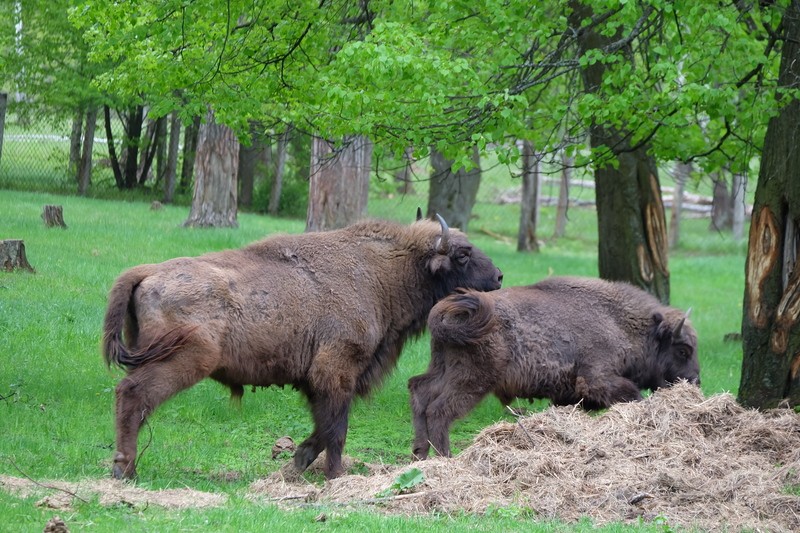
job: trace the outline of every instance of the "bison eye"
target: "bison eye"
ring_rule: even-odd
[[[467,248],[464,248],[457,251],[455,257],[456,260],[459,264],[464,265],[469,261],[471,254],[471,249]]]

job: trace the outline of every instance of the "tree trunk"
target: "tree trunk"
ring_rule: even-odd
[[[79,109],[73,117],[70,138],[69,167],[69,175],[75,178],[77,184],[80,186],[80,177],[79,170],[81,155],[81,142],[83,130],[83,125],[84,115],[83,110]]]
[[[680,224],[682,213],[683,200],[685,183],[688,181],[692,171],[692,167],[691,163],[687,164],[676,162],[674,172],[674,181],[675,185],[674,189],[669,230],[669,243],[670,249],[674,249],[679,245],[680,239]]]
[[[632,147],[629,142],[630,137],[624,129],[593,123],[590,127],[590,141],[594,148],[607,147],[616,159],[616,168],[609,164],[597,168],[595,172],[597,213],[599,238],[598,243],[599,273],[602,278],[629,282],[644,289],[666,304],[669,300],[668,242],[666,228],[666,221],[655,159],[649,155],[647,145]],[[582,54],[595,49],[602,49],[619,40],[619,36],[602,34],[589,28],[578,32],[578,43]],[[600,61],[582,67],[581,72],[586,92],[596,92],[603,82],[606,65]],[[581,21],[592,16],[592,8],[572,0],[570,19],[572,28],[581,28]]]
[[[745,193],[746,179],[742,174],[734,173],[732,181],[732,236],[737,241],[741,241],[743,237],[746,213],[746,198]]]
[[[201,124],[201,117],[194,117],[192,122],[185,127],[183,158],[179,188],[180,193],[186,192],[189,188],[192,182],[198,141],[199,132]]]
[[[414,185],[412,179],[413,149],[409,148],[405,150],[403,157],[403,165],[395,175],[395,179],[399,184],[397,190],[399,194],[404,195],[415,194]]]
[[[291,126],[287,126],[286,130],[280,135],[277,144],[275,170],[274,177],[271,188],[268,209],[268,214],[275,216],[278,214],[282,189],[288,150],[289,140],[292,130]]]
[[[726,180],[721,173],[713,178],[714,184],[712,202],[712,206],[711,219],[709,225],[709,231],[719,232],[732,229],[732,201]]]
[[[22,240],[11,239],[7,240],[0,240],[0,264],[5,272],[9,272],[16,270],[25,270],[32,273],[36,273],[34,269],[29,263],[26,257],[24,243]]]
[[[229,127],[215,123],[213,112],[209,110],[206,122],[200,126],[194,171],[195,179],[194,193],[190,215],[184,225],[190,227],[238,227],[237,216],[237,185],[236,180],[238,171],[239,143],[237,137]]]
[[[153,161],[158,150],[158,140],[161,135],[159,130],[165,125],[162,119],[156,120],[149,120],[145,133],[140,139],[139,143],[141,158],[137,170],[139,185],[144,185],[151,176],[151,170]]]
[[[64,229],[68,229],[63,217],[63,207],[60,205],[45,205],[43,208],[42,218],[46,227],[60,227]]]
[[[345,139],[342,148],[334,152],[330,142],[314,136],[311,153],[309,199],[306,231],[322,231],[344,227],[362,218],[366,212],[373,145],[370,140],[363,136],[353,136]]]
[[[167,162],[167,151],[168,147],[167,138],[167,123],[168,117],[164,116],[157,119],[157,124],[155,141],[156,145],[155,160],[156,164],[155,179],[155,184],[163,183],[162,181],[165,177]]]
[[[539,210],[539,186],[540,180],[538,159],[530,141],[521,141],[522,149],[522,195],[520,205],[520,220],[517,250],[538,252],[537,230]]]
[[[768,122],[756,191],[749,237],[742,324],[743,344],[743,358],[739,400],[743,405],[761,408],[772,408],[785,401],[790,406],[800,406],[800,275],[797,261],[800,244],[800,180],[796,179],[800,171],[800,101],[793,98],[779,113]],[[779,86],[796,88],[800,73],[800,1],[794,0],[785,9],[783,24],[786,32],[782,44],[781,61],[778,80]]]
[[[264,159],[264,153],[269,147],[265,140],[265,136],[263,132],[264,128],[262,124],[254,120],[250,124],[250,146],[240,146],[238,175],[238,179],[240,188],[239,205],[249,207],[252,205],[254,186],[259,164]]]
[[[573,159],[568,157],[562,149],[561,159],[562,161],[562,170],[560,178],[559,194],[558,199],[554,235],[552,235],[556,238],[564,237],[565,233],[567,220],[567,215],[569,207],[569,190],[572,171]]]
[[[109,157],[117,188],[121,190],[125,188],[125,183],[119,163],[119,160],[116,151],[111,121],[110,110],[109,105],[104,105],[104,118],[105,128]]]
[[[178,112],[173,110],[170,120],[170,130],[166,164],[164,174],[164,190],[163,203],[173,203],[177,177],[177,163],[180,139],[180,129],[181,127]]]
[[[2,153],[4,134],[5,121],[7,109],[7,93],[3,92],[0,92],[0,162],[2,159]]]
[[[439,151],[432,149],[430,158],[432,170],[429,193],[427,216],[432,217],[437,213],[443,217],[450,226],[458,228],[466,232],[477,195],[481,176],[480,157],[477,147],[473,147],[472,159],[474,166],[468,171],[461,167],[456,173],[452,172],[452,161],[446,159]]]
[[[143,106],[134,106],[130,110],[127,122],[123,145],[125,150],[124,185],[125,189],[134,189],[137,185],[137,176],[140,144],[144,113]]]
[[[97,107],[91,106],[87,113],[82,152],[78,174],[78,195],[85,196],[91,182],[92,167],[93,145],[97,119],[98,111]]]

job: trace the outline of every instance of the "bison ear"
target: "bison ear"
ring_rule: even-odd
[[[672,329],[669,324],[664,318],[663,314],[659,312],[654,312],[652,315],[653,329],[655,337],[660,341],[672,338]]]
[[[428,265],[430,270],[432,274],[436,274],[440,272],[448,272],[451,268],[451,262],[449,256],[436,253],[430,260]]]

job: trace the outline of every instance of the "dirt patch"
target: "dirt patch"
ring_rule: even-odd
[[[247,495],[256,501],[275,503],[284,507],[365,507],[392,514],[483,513],[500,506],[542,520],[553,519],[573,523],[587,516],[596,523],[654,521],[677,528],[697,528],[710,531],[741,530],[800,531],[800,443],[800,416],[789,409],[761,412],[741,408],[728,393],[705,398],[695,386],[678,385],[639,402],[616,405],[600,416],[591,416],[576,408],[551,408],[511,423],[503,422],[484,429],[469,448],[453,459],[437,458],[401,466],[367,465],[369,475],[349,475],[324,483],[307,481],[321,478],[318,471],[325,457],[320,457],[310,468],[312,474],[298,475],[290,463],[267,478],[252,483]],[[26,496],[42,494],[39,504],[58,509],[70,506],[76,497],[99,500],[101,504],[154,505],[173,508],[222,506],[227,496],[184,489],[151,491],[108,479],[68,483],[59,481],[35,483],[25,479],[0,476],[0,489]],[[397,479],[415,467],[425,476],[404,487]],[[345,468],[352,468],[353,460],[345,457]]]
[[[800,497],[787,492],[787,487],[800,487],[800,416],[789,410],[762,412],[743,409],[729,393],[705,398],[695,386],[679,385],[636,403],[619,404],[598,417],[573,408],[551,408],[513,423],[499,423],[484,430],[470,447],[453,459],[435,458],[410,465],[378,469],[367,476],[344,476],[318,487],[281,471],[251,485],[252,493],[287,506],[316,502],[337,505],[366,505],[390,513],[417,514],[467,512],[481,513],[500,506],[533,513],[539,519],[557,519],[572,523],[589,516],[595,523],[657,521],[673,526],[711,530],[767,529],[773,531],[800,531]],[[400,474],[419,467],[425,480],[401,494],[391,489]]]
[[[75,500],[97,500],[101,505],[110,506],[122,504],[132,506],[154,505],[175,509],[217,507],[224,505],[227,501],[227,495],[203,492],[190,489],[147,490],[133,485],[112,479],[88,480],[77,482],[51,481],[32,481],[28,479],[0,475],[0,489],[25,498],[33,496],[42,496],[37,505],[43,507],[58,509],[70,509]]]

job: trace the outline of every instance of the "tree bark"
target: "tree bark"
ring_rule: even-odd
[[[163,203],[173,203],[177,177],[177,165],[180,137],[180,130],[181,126],[178,113],[177,111],[173,111],[170,120],[170,131],[166,165],[164,175],[164,190]]]
[[[98,111],[97,107],[91,106],[87,112],[86,117],[86,124],[82,149],[82,154],[78,174],[78,195],[85,196],[91,183],[92,165],[93,147]]]
[[[774,117],[768,122],[755,196],[748,246],[742,326],[743,344],[742,376],[739,391],[739,401],[748,407],[771,408],[785,402],[790,406],[800,406],[800,275],[797,260],[800,249],[800,182],[797,178],[800,167],[800,102],[794,98]],[[785,9],[783,20],[784,34],[778,81],[780,87],[798,88],[800,77],[800,1],[794,0]]]
[[[692,165],[676,162],[674,172],[674,181],[675,185],[674,189],[669,230],[669,243],[670,249],[676,248],[680,242],[680,223],[682,215],[683,200],[685,183],[688,181],[692,171]]]
[[[666,304],[669,300],[668,242],[664,209],[655,159],[649,155],[647,145],[635,147],[630,145],[629,136],[625,130],[593,122],[590,127],[590,141],[594,148],[608,148],[616,159],[616,168],[609,164],[597,168],[595,172],[597,213],[599,238],[598,243],[599,275],[605,279],[626,281],[642,288]],[[578,44],[582,54],[594,49],[603,49],[618,41],[620,36],[602,34],[589,28],[578,30]],[[606,66],[599,61],[581,68],[585,91],[597,92],[602,85]],[[577,1],[571,1],[570,23],[573,28],[581,28],[581,21],[593,15],[592,8]]]
[[[138,182],[137,177],[139,154],[144,113],[143,106],[134,106],[129,111],[123,144],[125,152],[124,181],[124,188],[128,189],[132,189],[136,187]]]
[[[313,138],[310,168],[309,200],[306,231],[322,231],[344,227],[362,218],[366,212],[373,146],[370,140],[363,136],[353,136],[345,139],[342,148],[335,151],[330,142],[317,137]]]
[[[254,186],[259,168],[259,164],[264,160],[264,152],[270,148],[265,139],[264,128],[262,124],[253,120],[250,124],[250,146],[240,146],[238,176],[240,190],[239,197],[239,205],[249,207],[252,205]]]
[[[721,173],[713,178],[714,184],[712,202],[712,206],[711,219],[709,225],[709,231],[719,232],[732,229],[732,201],[727,182]]]
[[[280,135],[277,143],[274,178],[271,186],[269,203],[268,208],[268,214],[275,216],[278,214],[283,184],[283,180],[288,152],[289,139],[291,134],[292,126],[287,126],[286,130]]]
[[[60,227],[64,229],[68,229],[63,217],[63,207],[60,205],[45,205],[43,208],[42,218],[46,227]]]
[[[35,269],[30,265],[26,257],[24,243],[22,240],[12,239],[7,240],[0,240],[0,263],[4,271],[9,272],[16,270],[25,270],[35,274]]]
[[[238,171],[239,143],[237,137],[230,128],[215,122],[213,112],[209,110],[206,121],[200,128],[194,169],[195,181],[194,192],[191,211],[189,217],[183,224],[188,227],[238,227],[237,216],[237,185],[236,180]]]
[[[2,159],[2,153],[4,134],[5,121],[6,117],[7,107],[7,93],[3,92],[0,92],[0,162]]]
[[[557,205],[554,237],[557,238],[563,237],[565,234],[567,219],[567,215],[569,207],[569,192],[573,161],[572,158],[567,157],[562,149],[561,161],[562,159],[562,169],[560,179],[559,195]]]
[[[121,190],[125,188],[125,183],[119,163],[119,159],[116,150],[111,122],[110,109],[108,105],[104,105],[104,120],[108,152],[112,170],[117,188]]]
[[[522,193],[520,205],[520,220],[517,250],[538,252],[537,230],[539,214],[539,186],[540,180],[538,160],[531,141],[521,141],[522,149]]]
[[[181,193],[186,192],[189,188],[192,182],[198,141],[199,132],[201,124],[201,117],[194,117],[192,122],[185,127],[183,158],[179,188]]]
[[[83,130],[84,110],[78,109],[73,117],[70,138],[69,167],[70,176],[75,178],[76,183],[80,184],[79,170],[81,155],[81,142]]]
[[[473,147],[472,159],[474,167],[470,170],[460,169],[455,173],[452,172],[452,161],[446,159],[439,151],[432,149],[430,158],[432,170],[429,192],[429,198],[427,212],[429,218],[438,214],[442,216],[450,226],[458,228],[466,232],[479,188],[481,175],[480,158],[477,147]]]

